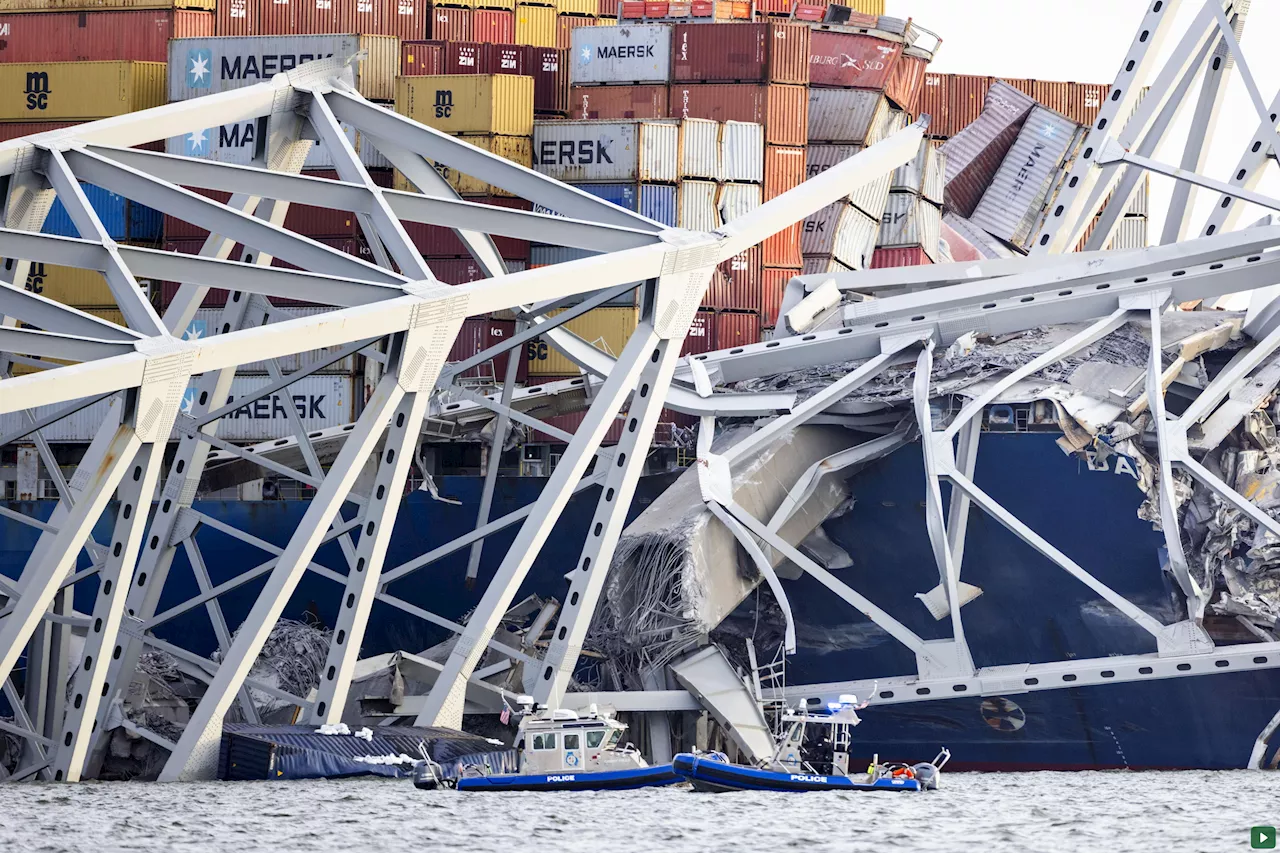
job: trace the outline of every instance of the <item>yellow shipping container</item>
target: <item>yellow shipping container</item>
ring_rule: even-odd
[[[844,0],[844,5],[848,6],[854,11],[870,15],[880,16],[885,14],[885,0]]]
[[[25,282],[25,290],[68,305],[105,305],[114,304],[115,300],[103,275],[97,271],[33,262]]]
[[[532,168],[532,140],[528,137],[490,135],[457,137],[470,144],[528,168]],[[512,196],[513,194],[489,183],[482,178],[463,174],[443,164],[434,164],[436,169],[460,195],[481,195]],[[416,188],[396,169],[393,176],[393,189],[416,192]]]
[[[558,14],[563,15],[573,15],[595,17],[599,15],[599,0],[556,0],[555,6]]]
[[[557,27],[557,12],[554,6],[538,6],[519,4],[516,8],[515,40],[517,44],[545,47],[556,47]]]
[[[441,75],[397,77],[395,105],[398,112],[426,125],[451,134],[493,134],[509,136],[531,136],[533,128],[533,77],[512,75]]]
[[[114,306],[104,307],[86,307],[75,305],[76,309],[116,324],[122,326],[127,326],[121,311]],[[13,376],[27,375],[42,372],[49,368],[41,368],[19,363],[14,363],[11,371]],[[58,365],[63,365],[73,363],[57,359],[45,358],[43,361]],[[105,280],[103,286],[105,290]]]
[[[73,121],[106,118],[165,104],[166,64],[154,62],[112,61],[108,62],[73,62],[0,64],[0,121]]]
[[[151,10],[191,9],[213,11],[216,5],[215,0],[0,0],[0,12],[33,12]]]
[[[638,324],[639,309],[635,307],[604,307],[595,309],[565,323],[564,327],[597,348],[613,356],[620,354]],[[561,376],[579,373],[580,368],[546,340],[540,338],[532,341],[527,348],[528,371],[531,376]]]

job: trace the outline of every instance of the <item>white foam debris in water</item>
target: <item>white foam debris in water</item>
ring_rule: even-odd
[[[354,737],[365,740],[371,743],[373,738],[373,731],[367,727],[363,727],[354,733]]]
[[[360,763],[364,763],[374,765],[393,765],[414,764],[417,760],[403,753],[395,754],[364,756],[356,756],[353,760]]]
[[[336,724],[323,724],[317,729],[317,733],[323,735],[350,735],[351,731],[347,724],[342,723]]]

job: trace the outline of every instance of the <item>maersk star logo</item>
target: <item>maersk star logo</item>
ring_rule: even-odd
[[[584,65],[588,64],[592,61],[594,50],[593,46],[589,45],[584,45],[581,50],[580,62]]]
[[[209,88],[211,83],[212,58],[210,49],[192,49],[188,51],[186,64],[187,76],[187,84],[189,88]]]
[[[205,337],[207,330],[207,321],[202,319],[193,319],[183,334],[183,339],[190,341],[200,340]]]
[[[184,137],[184,156],[203,156],[209,154],[209,144],[211,131],[204,129],[193,131]]]
[[[193,409],[195,402],[195,397],[196,389],[193,387],[188,387],[185,391],[182,400],[180,410],[182,414],[189,415],[193,414]]]

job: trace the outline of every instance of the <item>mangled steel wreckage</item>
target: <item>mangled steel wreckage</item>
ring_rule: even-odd
[[[4,509],[33,539],[20,576],[0,580],[0,673],[6,770],[15,778],[81,779],[117,758],[117,774],[193,780],[214,775],[225,724],[303,723],[489,727],[517,692],[553,708],[607,705],[632,716],[655,757],[716,731],[748,758],[770,751],[768,709],[858,694],[874,702],[860,732],[883,749],[915,755],[946,743],[968,767],[1225,767],[1273,765],[1280,716],[1275,405],[1280,346],[1280,228],[1267,221],[1234,231],[1249,203],[1280,209],[1253,189],[1280,140],[1237,47],[1244,4],[1208,0],[1157,68],[1178,2],[1150,5],[1095,125],[1047,182],[1026,255],[793,278],[773,340],[680,359],[680,346],[716,264],[916,157],[928,122],[924,118],[713,233],[672,230],[370,104],[355,94],[344,62],[326,59],[243,89],[1,144],[8,193],[0,245],[10,286],[33,260],[102,271],[128,328],[1,286],[0,311],[30,325],[0,327],[3,361],[45,369],[0,381],[0,412],[26,418],[0,444],[37,432],[90,402],[113,397],[107,420],[46,518]],[[479,427],[505,442],[512,422],[556,433],[538,417],[577,408],[587,413],[535,500],[493,518],[495,466],[490,466],[472,532],[415,530],[414,501],[449,498],[405,494],[423,438]],[[362,351],[384,368],[357,423],[244,448],[217,436],[236,366],[321,348],[335,358]],[[464,317],[513,309],[519,331],[478,360],[542,337],[582,367],[584,376],[543,386],[485,394],[449,384],[474,364],[444,362]],[[1178,169],[1151,158],[1200,81],[1199,109],[1215,102],[1234,68],[1249,85],[1260,123],[1229,183],[1194,174],[1215,128],[1195,122]],[[197,492],[246,480],[265,468],[316,488],[272,543],[203,513]],[[210,230],[201,257],[117,245],[106,235],[78,185],[83,179]],[[202,127],[259,119],[268,139],[253,167],[239,167],[129,148]],[[1177,178],[1160,247],[1100,253],[1146,171]],[[374,248],[374,263],[344,255],[279,227],[290,202],[355,211]],[[442,287],[406,236],[402,221],[453,226],[490,278]],[[694,462],[668,486],[646,491],[646,460],[662,406],[699,417]],[[631,289],[639,292],[640,324],[616,359],[564,330],[564,322]],[[594,257],[506,276],[491,233],[592,250]],[[459,200],[428,161],[476,174],[563,216],[486,207]],[[390,612],[448,633],[445,641],[361,657],[368,636]],[[355,128],[424,192],[384,190],[368,177],[339,122]],[[227,302],[217,335],[190,342],[175,337],[214,285],[251,297]],[[479,598],[443,614],[450,581],[420,570],[465,551]],[[254,327],[245,307],[301,295],[337,310]],[[280,621],[301,585],[336,602],[324,628]],[[216,652],[194,652],[170,626],[203,612],[215,628]],[[138,293],[139,276],[186,282],[163,318]],[[314,136],[339,160],[336,182],[297,175]],[[55,194],[85,237],[36,234]],[[1220,196],[1199,238],[1189,240],[1192,186]],[[210,535],[261,552],[260,562],[205,559]],[[176,566],[191,570],[199,593],[160,603]],[[479,572],[481,542],[507,532],[500,561]],[[552,536],[571,542],[573,561],[538,562]],[[301,377],[278,369],[263,395]],[[225,618],[233,594],[248,595],[237,620]],[[600,443],[622,410],[619,444]],[[225,205],[183,187],[230,192]],[[1229,293],[1247,310],[1216,310]],[[1069,252],[1091,227],[1087,253]]]

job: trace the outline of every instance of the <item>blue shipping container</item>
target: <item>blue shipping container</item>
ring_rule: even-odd
[[[636,184],[575,184],[576,188],[621,207],[634,212],[638,212]]]
[[[675,186],[655,184],[641,184],[638,188],[639,203],[637,212],[646,217],[669,227],[675,227],[677,222],[677,195]]]
[[[570,247],[541,244],[531,244],[529,263],[531,267],[538,267],[578,260],[600,254],[589,250]],[[612,306],[629,306],[635,304],[635,291],[630,291],[623,295],[609,301],[605,304]]]
[[[164,218],[159,211],[131,202],[126,198],[94,185],[81,183],[85,194],[111,239],[118,241],[134,241],[159,242]],[[45,220],[42,233],[60,236],[76,237],[80,236],[61,200],[55,200]]]

